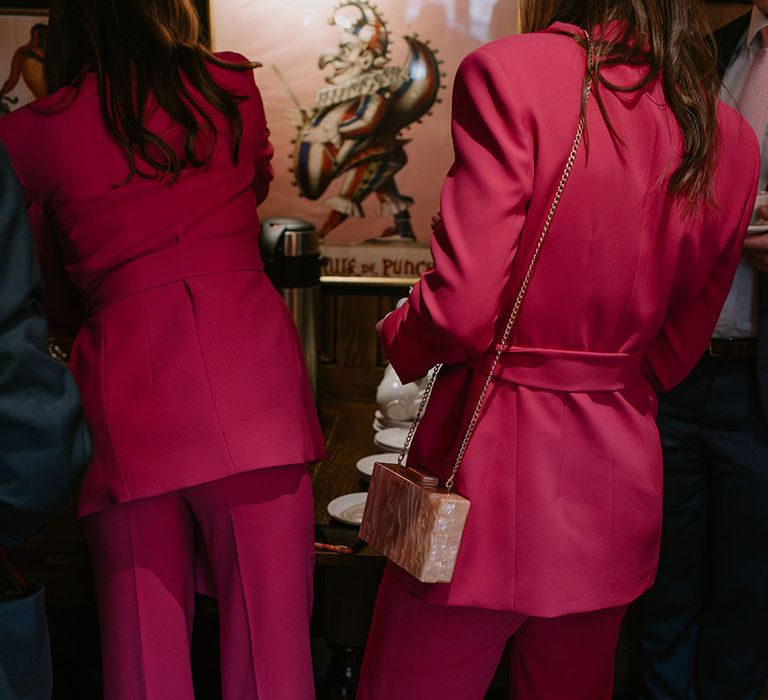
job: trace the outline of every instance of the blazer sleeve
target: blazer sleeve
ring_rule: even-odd
[[[73,339],[85,323],[87,318],[79,292],[70,280],[65,270],[61,250],[51,222],[43,207],[35,200],[28,205],[28,215],[43,282],[42,304],[50,327],[54,332]]]
[[[231,86],[233,93],[247,97],[241,103],[240,110],[243,123],[240,158],[247,159],[254,163],[255,169],[252,187],[259,204],[266,199],[269,189],[269,185],[274,176],[272,165],[273,149],[269,139],[270,132],[267,126],[266,114],[261,94],[256,84],[252,69],[236,73],[237,86]],[[229,63],[243,65],[251,62],[244,55],[231,51],[215,52],[218,58]],[[231,73],[227,79],[231,81]],[[244,87],[240,81],[246,83]],[[241,93],[245,88],[245,94]]]
[[[252,97],[255,106],[256,116],[253,125],[256,129],[254,154],[255,174],[253,187],[258,203],[262,203],[268,195],[270,183],[274,176],[273,168],[271,163],[274,153],[273,148],[269,139],[270,134],[267,123],[265,110],[260,92],[253,79],[251,79],[253,93]],[[248,129],[248,124],[243,126]]]
[[[41,291],[20,187],[5,153],[0,146],[0,545],[8,547],[17,543],[41,527],[49,516],[74,495],[80,476],[90,457],[90,438],[84,420],[77,390],[68,369],[48,356],[46,322],[40,304]]]
[[[731,287],[736,270],[742,255],[743,241],[752,215],[758,184],[760,163],[756,138],[753,144],[752,166],[744,169],[750,174],[744,181],[750,183],[751,190],[743,195],[745,199],[736,222],[731,224],[730,235],[724,239],[720,231],[701,232],[702,240],[726,240],[723,249],[716,252],[714,262],[708,270],[703,270],[685,255],[681,255],[681,264],[688,268],[699,269],[701,283],[686,293],[679,293],[672,303],[660,332],[644,353],[644,374],[657,391],[667,391],[673,388],[688,376],[705,351]]]
[[[455,364],[486,350],[492,343],[503,289],[508,280],[533,187],[534,164],[532,131],[516,102],[511,82],[494,55],[484,48],[469,55],[459,67],[454,86],[452,112],[452,134],[454,149],[454,162],[443,185],[440,202],[442,222],[433,233],[431,250],[435,265],[415,286],[407,303],[387,316],[381,327],[381,344],[402,382],[412,381],[424,375],[437,363]]]
[[[25,120],[11,121],[10,129],[5,121],[0,124],[0,140],[3,156],[4,166],[15,171],[14,186],[17,190],[20,181],[27,210],[28,219],[43,284],[42,291],[42,303],[50,328],[57,333],[72,339],[84,324],[86,316],[79,293],[67,276],[59,244],[49,217],[42,204],[32,193],[37,189],[27,181],[35,176],[36,155],[29,153],[29,141],[34,138],[34,127]],[[10,121],[17,113],[13,113],[6,118]]]

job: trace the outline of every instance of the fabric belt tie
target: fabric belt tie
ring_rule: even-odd
[[[641,379],[642,352],[628,353],[602,353],[506,346],[495,373],[497,379],[530,388],[578,393],[606,391],[618,391],[635,384]],[[473,358],[466,363],[475,370],[487,375],[492,365],[495,351]]]
[[[257,239],[223,239],[178,246],[136,259],[112,271],[84,291],[84,304],[89,316],[93,316],[108,305],[126,297],[151,289],[193,277],[224,272],[249,271],[264,271]]]

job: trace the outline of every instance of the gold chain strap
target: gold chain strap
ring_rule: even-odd
[[[576,135],[562,175],[529,266],[525,275],[490,369],[458,453],[450,476],[445,485],[448,491],[452,490],[456,476],[480,417],[485,398],[511,332],[517,320],[522,303],[526,294],[542,247],[550,228],[575,162],[585,128],[585,122],[583,114],[579,121]],[[433,368],[415,417],[398,458],[398,465],[402,466],[403,461],[409,448],[430,396],[439,372],[443,365],[441,364]],[[591,93],[592,81],[591,70],[585,88],[587,102]],[[588,59],[591,63],[592,49],[591,38],[587,33]]]

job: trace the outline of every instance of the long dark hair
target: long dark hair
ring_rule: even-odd
[[[208,63],[234,70],[249,70],[258,65],[253,63],[235,64],[219,60],[201,43],[199,19],[189,0],[52,0],[45,58],[45,70],[49,93],[70,84],[78,88],[86,70],[96,71],[102,119],[112,138],[124,149],[129,167],[128,180],[135,174],[150,178],[177,177],[184,166],[201,167],[209,162],[218,136],[215,126],[200,97],[228,120],[233,145],[232,158],[237,161],[243,123],[236,103],[245,97],[232,94],[217,84],[209,74]],[[176,122],[182,125],[186,134],[183,155],[178,154],[169,143],[146,127],[147,111],[154,102]],[[148,170],[137,165],[137,159],[149,166]]]
[[[557,21],[573,24],[590,32],[613,23],[611,31],[602,33],[594,39],[594,62],[591,68],[596,101],[614,138],[621,140],[607,116],[600,88],[626,93],[639,90],[660,75],[667,101],[681,129],[684,146],[681,163],[669,180],[669,192],[684,201],[684,210],[690,214],[699,203],[714,204],[712,183],[718,144],[717,107],[720,85],[716,60],[716,45],[700,0],[522,0],[521,12],[524,31],[538,31]],[[621,86],[609,82],[601,72],[602,67],[618,64],[647,64],[650,70],[637,85]]]

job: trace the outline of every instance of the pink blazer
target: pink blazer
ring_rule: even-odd
[[[721,138],[715,181],[718,208],[704,208],[688,221],[667,193],[666,180],[679,162],[681,137],[658,81],[626,95],[602,90],[609,114],[626,146],[614,145],[593,99],[588,107],[589,151],[582,147],[544,248],[517,325],[456,484],[472,504],[452,584],[423,585],[403,574],[409,586],[434,603],[515,611],[536,616],[555,616],[628,603],[652,584],[657,566],[662,508],[662,461],[657,430],[655,389],[669,389],[684,378],[704,352],[738,262],[757,187],[759,153],[753,131],[733,110],[721,104],[718,116]],[[440,202],[443,222],[431,241],[436,268],[423,276],[405,305],[387,317],[380,334],[387,354],[403,382],[423,376],[436,363],[445,363],[408,461],[447,476],[487,369],[495,338],[499,338],[546,216],[577,128],[585,53],[567,34],[580,29],[557,23],[545,32],[506,38],[483,47],[465,59],[456,77],[452,124],[456,160],[445,181]],[[644,68],[621,67],[608,71],[610,81],[635,83]]]
[[[128,172],[122,151],[110,138],[101,121],[95,76],[89,73],[78,93],[68,88],[0,120],[0,140],[6,145],[28,196],[46,288],[46,304],[51,325],[61,332],[77,333],[70,361],[94,436],[95,454],[82,486],[80,514],[87,514],[120,502],[157,495],[253,469],[308,462],[324,456],[324,446],[296,332],[285,305],[264,274],[258,248],[259,223],[256,206],[265,198],[272,175],[269,163],[272,155],[262,102],[251,73],[209,67],[220,85],[247,99],[239,103],[244,126],[238,164],[232,163],[228,126],[214,110],[209,113],[220,131],[210,167],[185,169],[175,184],[137,177],[121,186]],[[183,132],[159,109],[151,117],[149,127],[177,146],[183,145]],[[220,55],[232,61],[245,60],[236,54]]]

